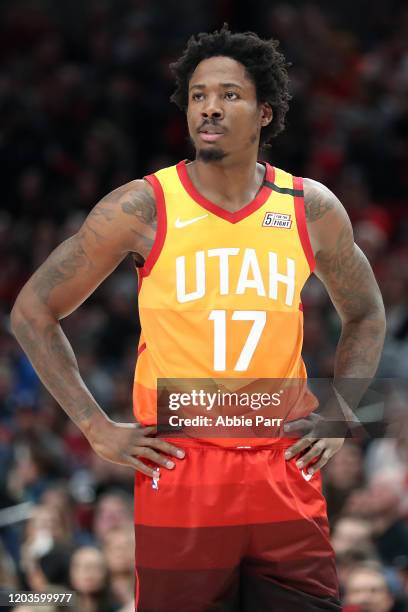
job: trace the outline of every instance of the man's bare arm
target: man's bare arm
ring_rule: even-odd
[[[321,184],[305,178],[305,205],[308,227],[316,262],[315,273],[323,282],[342,321],[342,333],[337,347],[335,365],[335,378],[351,378],[370,379],[376,372],[383,345],[385,332],[385,314],[381,295],[369,262],[361,250],[354,242],[352,227],[345,209],[333,193]]]
[[[354,416],[351,409],[357,406],[377,369],[383,345],[385,332],[385,315],[381,295],[369,262],[354,241],[351,223],[343,206],[330,190],[316,181],[304,179],[305,210],[310,239],[316,262],[315,272],[326,288],[342,322],[342,331],[336,350],[334,380],[334,387],[342,399],[338,405],[323,407],[323,418],[338,420],[352,420]],[[318,431],[318,421],[312,421],[312,429],[287,451],[286,458],[290,459],[301,452],[305,453],[297,461],[298,468],[303,468],[314,462],[308,471],[312,474],[325,465],[332,455],[340,449],[343,443],[343,438],[320,438],[314,434],[314,430]],[[285,431],[296,431],[296,426],[289,425]]]
[[[106,449],[97,433],[107,428],[107,423],[112,430],[111,423],[90,393],[80,375],[74,352],[58,321],[74,311],[120,263],[131,252],[140,260],[146,259],[154,242],[156,226],[156,208],[152,188],[144,181],[132,181],[109,194],[99,202],[91,212],[78,232],[55,249],[24,286],[17,299],[11,314],[12,331],[27,354],[43,383],[69,416],[84,432],[97,452],[111,460],[131,465],[151,475],[152,470],[129,455],[118,456],[113,449]],[[135,449],[134,424],[115,430],[117,445]],[[143,452],[133,453],[158,461],[159,455],[147,447]],[[161,449],[170,452],[170,444]],[[111,441],[115,437],[110,430]]]

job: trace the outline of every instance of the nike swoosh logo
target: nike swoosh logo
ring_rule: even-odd
[[[209,213],[188,220],[184,220],[184,221],[179,218],[176,219],[175,223],[175,227],[178,228],[182,228],[198,221],[207,217]]]
[[[303,469],[301,471],[303,478],[307,481],[308,481],[312,478],[312,474],[305,473]]]

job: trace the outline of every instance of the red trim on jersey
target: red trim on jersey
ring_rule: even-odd
[[[139,269],[139,291],[140,291],[142,283],[144,277],[148,276],[157,260],[163,247],[167,230],[167,221],[164,195],[162,186],[156,176],[154,174],[143,177],[153,187],[156,202],[157,218],[157,228],[155,240],[152,248],[144,263],[143,267]]]
[[[294,200],[296,219],[299,236],[304,252],[310,268],[310,271],[313,272],[315,265],[315,259],[311,245],[306,223],[304,196],[294,196]],[[293,187],[295,190],[299,190],[303,192],[303,178],[299,177],[293,177]]]
[[[138,358],[142,352],[146,349],[146,343],[142,343],[138,348],[137,354]]]
[[[300,302],[299,305],[299,309],[302,313],[304,310],[304,308],[302,302]]]
[[[186,159],[177,164],[176,168],[180,180],[184,188],[193,200],[205,209],[229,222],[234,224],[249,216],[252,213],[259,209],[266,201],[272,189],[264,184],[261,187],[254,199],[238,211],[230,212],[215,204],[200,194],[189,177],[186,166]],[[265,174],[264,181],[274,182],[274,178],[275,172],[274,168],[265,162],[261,162],[265,167]]]

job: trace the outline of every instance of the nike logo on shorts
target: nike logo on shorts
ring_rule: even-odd
[[[159,481],[160,475],[153,475],[152,480],[152,489],[158,491],[159,489]]]
[[[208,213],[205,214],[201,216],[186,220],[182,220],[178,217],[175,222],[175,227],[178,228],[182,228],[198,221],[208,216]]]

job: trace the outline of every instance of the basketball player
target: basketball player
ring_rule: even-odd
[[[45,385],[102,458],[135,468],[137,610],[150,611],[200,612],[205,610],[301,612],[340,610],[333,553],[330,545],[325,505],[321,490],[320,469],[343,444],[343,438],[315,438],[313,430],[296,441],[283,437],[257,438],[244,445],[235,437],[206,441],[195,438],[166,439],[155,435],[157,378],[161,378],[306,379],[301,353],[303,318],[299,293],[312,270],[322,280],[341,319],[342,331],[336,354],[334,380],[350,377],[370,378],[375,374],[383,342],[385,324],[382,299],[368,261],[355,243],[346,210],[329,189],[314,180],[295,177],[258,160],[259,148],[282,130],[289,99],[286,63],[274,40],[262,40],[252,33],[233,34],[227,28],[191,39],[179,60],[172,67],[178,85],[172,99],[186,112],[189,133],[196,152],[195,161],[184,161],[116,189],[96,205],[77,234],[62,243],[35,273],[22,290],[12,311],[12,329]],[[129,253],[138,265],[141,333],[134,387],[135,424],[112,422],[93,398],[81,378],[73,351],[58,322],[77,308]]]

